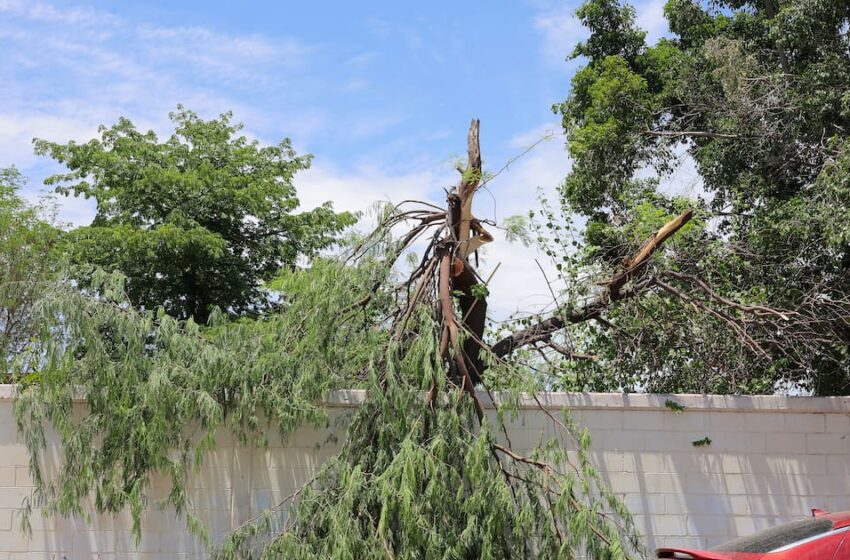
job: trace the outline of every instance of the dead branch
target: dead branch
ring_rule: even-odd
[[[581,307],[571,310],[567,313],[553,316],[530,327],[498,341],[491,349],[498,358],[509,354],[515,349],[537,341],[547,341],[551,334],[569,325],[599,318],[600,314],[614,302],[635,296],[643,291],[651,283],[647,282],[636,283],[629,291],[621,289],[635,277],[649,260],[650,256],[668,239],[681,229],[692,217],[693,211],[689,209],[667,223],[648,239],[633,257],[626,261],[624,271],[614,275],[606,284],[606,289],[596,297]]]

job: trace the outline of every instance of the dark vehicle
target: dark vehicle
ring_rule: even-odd
[[[657,559],[709,560],[850,560],[850,512],[831,513],[815,509],[812,517],[788,523],[767,529],[746,537],[742,537],[714,547],[708,550],[663,547],[657,550]]]

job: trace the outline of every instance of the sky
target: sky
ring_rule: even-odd
[[[458,177],[452,162],[465,155],[466,133],[471,118],[481,118],[481,145],[485,168],[495,171],[545,135],[551,137],[514,163],[476,197],[475,216],[498,221],[538,206],[538,192],[553,193],[570,166],[558,118],[550,108],[568,95],[570,78],[582,62],[565,60],[575,43],[587,35],[573,15],[579,3],[547,0],[315,2],[186,0],[43,2],[31,0],[0,0],[0,167],[14,164],[30,179],[24,195],[34,198],[44,191],[43,178],[60,170],[52,161],[33,155],[32,138],[84,141],[96,136],[98,125],[112,125],[122,116],[165,137],[169,131],[168,113],[181,104],[208,119],[230,110],[249,136],[270,144],[289,136],[298,152],[314,154],[313,167],[294,179],[304,209],[331,200],[337,210],[364,210],[376,201],[426,200],[440,204]],[[498,321],[518,310],[531,313],[552,299],[536,260],[550,272],[549,263],[532,249],[509,243],[495,230],[496,240],[488,249],[481,271],[484,276],[501,263],[490,284],[490,316]],[[648,31],[650,41],[666,32],[662,0],[637,1],[638,24]],[[61,199],[61,220],[74,225],[88,225],[95,214],[91,200]]]

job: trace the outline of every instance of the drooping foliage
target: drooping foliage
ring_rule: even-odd
[[[596,280],[625,265],[650,232],[687,206],[696,207],[695,221],[664,248],[642,272],[642,293],[612,307],[558,339],[575,353],[592,359],[562,359],[549,368],[555,385],[567,388],[770,393],[776,391],[846,394],[850,391],[850,226],[847,218],[850,207],[850,4],[842,0],[725,1],[669,0],[664,8],[671,35],[649,45],[635,23],[634,9],[619,0],[587,0],[577,13],[592,35],[573,52],[586,64],[575,74],[567,99],[553,108],[562,116],[573,166],[559,193],[560,200],[537,215],[542,240],[568,285],[560,307],[579,306]],[[688,186],[676,182],[688,174],[671,172],[693,167],[697,180]]]
[[[627,509],[607,489],[587,457],[589,436],[567,418],[552,416],[554,439],[545,441],[529,456],[514,451],[505,437],[503,420],[518,408],[520,384],[481,417],[478,398],[457,378],[445,352],[460,352],[460,345],[443,346],[441,331],[442,314],[434,267],[426,266],[415,285],[397,277],[393,266],[414,235],[392,240],[388,226],[416,214],[438,227],[435,239],[443,230],[429,211],[391,212],[377,233],[361,241],[344,259],[316,260],[312,267],[283,272],[270,286],[280,295],[277,306],[260,318],[233,320],[215,313],[207,328],[160,313],[136,310],[122,294],[120,275],[96,273],[82,294],[65,282],[40,306],[41,344],[36,350],[43,363],[40,381],[22,388],[16,409],[19,427],[32,453],[31,467],[38,487],[29,505],[50,513],[85,515],[89,495],[97,512],[131,511],[138,531],[154,474],[166,475],[172,488],[162,506],[185,513],[190,527],[203,535],[203,523],[194,516],[185,483],[192,468],[202,463],[218,429],[232,430],[248,445],[263,445],[268,424],[284,436],[301,423],[326,421],[320,402],[327,389],[361,387],[368,392],[348,430],[340,455],[327,463],[316,478],[295,497],[238,530],[214,549],[221,558],[569,558],[620,559],[641,557],[641,544]],[[42,471],[46,426],[55,426],[65,453],[56,471]],[[496,361],[488,373],[511,376],[510,366]]]
[[[282,294],[284,312],[230,322],[220,313],[214,314],[207,329],[190,320],[182,322],[160,311],[137,311],[123,291],[124,279],[119,273],[93,272],[88,290],[81,292],[67,281],[61,282],[42,298],[37,306],[38,343],[30,345],[29,352],[40,363],[37,376],[20,391],[15,410],[22,436],[30,449],[32,472],[37,488],[27,508],[38,507],[44,512],[87,517],[88,497],[93,497],[98,512],[131,511],[136,534],[154,474],[170,480],[171,490],[162,506],[187,514],[192,528],[203,529],[194,518],[184,483],[212,446],[217,429],[231,430],[244,445],[263,446],[267,428],[287,434],[303,423],[321,424],[327,420],[319,402],[329,389],[355,380],[382,336],[378,331],[359,328],[359,323],[338,321],[341,308],[350,303],[350,289],[365,288],[375,281],[375,267],[346,268],[339,262],[317,260],[312,268],[283,271],[273,284]],[[48,426],[56,429],[64,454],[56,472],[43,473],[40,462],[46,445],[45,430]]]
[[[293,183],[294,174],[309,167],[311,157],[297,155],[287,138],[275,146],[263,146],[238,134],[243,125],[232,123],[229,112],[207,122],[183,107],[170,115],[176,131],[163,142],[152,131],[141,132],[125,117],[112,127],[100,127],[100,138],[80,144],[72,141],[65,144],[36,140],[36,153],[48,155],[68,168],[68,172],[49,177],[45,182],[64,195],[92,197],[97,201],[97,214],[92,224],[70,232],[66,248],[73,262],[121,272],[127,279],[126,290],[133,305],[152,311],[162,306],[173,317],[205,323],[213,307],[238,315],[260,311],[269,301],[260,285],[283,267],[292,267],[300,256],[311,256],[334,243],[336,235],[354,220],[349,213],[336,214],[329,203],[308,212],[295,213],[299,203]]]
[[[439,356],[434,317],[422,312],[413,330],[421,332],[406,349],[392,346],[370,366],[368,384],[369,397],[357,412],[340,455],[330,461],[294,504],[284,503],[231,535],[216,552],[217,559],[249,557],[307,559],[335,558],[460,559],[535,558],[629,558],[643,551],[630,515],[617,497],[609,492],[587,457],[589,435],[568,420],[552,417],[558,437],[544,442],[529,456],[518,455],[505,446],[503,416],[517,412],[516,403],[504,402],[480,424],[473,403],[462,391],[447,382]],[[423,396],[437,377],[439,390],[448,392],[440,402],[428,402]],[[271,530],[274,538],[257,546],[257,537]],[[281,511],[289,516],[281,526]],[[567,449],[574,450],[575,456],[568,458]]]

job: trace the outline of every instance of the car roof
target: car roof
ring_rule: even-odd
[[[826,512],[816,513],[818,511],[813,509],[814,516],[827,519],[833,522],[833,529],[837,529],[850,526],[850,511],[831,513]]]
[[[682,558],[696,560],[730,560],[735,557],[729,555],[723,551],[712,550],[710,551],[685,548],[667,547],[663,547],[656,550],[657,558],[672,558],[670,559]],[[812,517],[827,520],[832,523],[832,531],[850,526],[850,511],[832,513],[817,509],[812,509]]]

